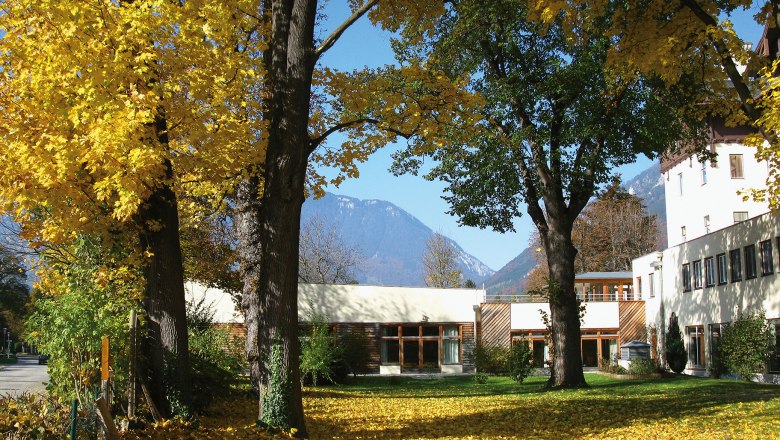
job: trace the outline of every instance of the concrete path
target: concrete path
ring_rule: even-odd
[[[46,365],[38,365],[38,359],[37,355],[19,355],[18,364],[0,364],[0,395],[4,395],[8,394],[15,396],[25,393],[45,393],[45,386],[49,379]]]

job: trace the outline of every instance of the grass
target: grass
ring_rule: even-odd
[[[780,438],[780,387],[732,381],[679,377],[670,379],[618,380],[590,373],[587,377],[590,389],[570,391],[544,391],[545,378],[531,377],[521,386],[505,378],[492,378],[484,385],[475,384],[467,377],[448,378],[440,380],[418,380],[403,378],[399,385],[391,385],[387,378],[365,378],[350,386],[308,389],[304,401],[312,438],[663,438],[697,438],[706,439],[729,438]]]
[[[365,377],[347,385],[304,388],[304,402],[309,433],[313,439],[406,438],[438,439],[453,438],[505,439],[509,438],[596,439],[780,439],[780,386],[733,381],[684,377],[656,379],[618,380],[595,374],[586,374],[590,388],[570,391],[545,391],[545,377],[529,377],[522,386],[506,378],[491,377],[485,385],[476,384],[468,377],[456,377],[434,380],[417,380],[409,378]],[[258,402],[243,392],[232,392],[215,398],[208,412],[198,418],[197,427],[164,424],[123,435],[125,439],[142,438],[273,438],[271,434],[254,427]]]

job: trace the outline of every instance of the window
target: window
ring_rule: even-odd
[[[717,272],[718,284],[722,285],[727,283],[728,279],[727,270],[727,264],[726,255],[727,254],[723,253],[716,256],[717,264]]]
[[[654,273],[652,273],[648,275],[648,283],[649,296],[650,298],[654,298]]]
[[[740,249],[734,249],[736,250],[731,250],[729,254],[730,264],[731,282],[742,281],[742,269]]]
[[[743,178],[743,154],[729,154],[730,166],[731,178],[734,179]]]
[[[691,290],[691,279],[690,264],[686,263],[682,265],[682,276],[683,292],[687,292]]]
[[[722,334],[723,334],[724,324],[717,323],[719,324],[709,324],[710,344],[710,354],[715,353],[717,347],[721,340]]]
[[[708,215],[704,216],[704,222],[705,234],[708,233],[710,233],[710,217],[711,216]]]
[[[766,240],[759,243],[759,249],[761,260],[761,264],[762,276],[769,275],[773,273],[773,265],[772,245],[771,240]]]
[[[755,245],[749,245],[744,248],[745,270],[745,279],[751,279],[757,277],[756,254]]]
[[[713,257],[708,257],[704,259],[705,282],[705,286],[708,287],[714,286],[715,284],[716,275],[714,261]]]
[[[678,174],[679,188],[679,195],[682,196],[683,194],[683,174],[681,173]]]
[[[637,287],[640,297],[642,296],[644,292],[643,291],[642,281],[641,277],[636,277]]]
[[[688,337],[688,363],[691,368],[704,368],[704,343],[703,326],[690,326],[686,328],[686,333]]]
[[[682,241],[685,242],[686,240],[686,228],[687,227],[683,226],[681,228],[681,233]]]
[[[707,182],[707,171],[706,169],[707,165],[706,161],[702,161],[701,164],[701,184],[706,186]]]
[[[442,364],[458,364],[460,355],[460,343],[459,326],[453,325],[443,326]]]
[[[701,260],[697,260],[692,263],[693,265],[693,285],[694,289],[702,289],[702,267]]]
[[[733,212],[734,223],[737,223],[745,221],[748,219],[748,212],[746,211],[737,211]]]
[[[773,339],[776,349],[773,354],[770,358],[769,366],[768,370],[775,373],[780,372],[780,320],[771,320],[770,323],[770,328],[773,334]]]

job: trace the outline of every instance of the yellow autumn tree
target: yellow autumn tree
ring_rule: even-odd
[[[192,2],[136,1],[19,1],[4,2],[0,25],[0,50],[4,53],[0,77],[0,202],[4,211],[22,225],[26,237],[37,247],[65,246],[80,234],[98,237],[105,246],[130,240],[134,247],[126,264],[141,267],[145,280],[144,302],[148,318],[149,364],[154,404],[168,417],[178,411],[186,412],[189,400],[187,345],[179,236],[179,194],[184,193],[217,201],[240,176],[243,161],[262,155],[263,122],[259,119],[261,100],[251,93],[263,71],[257,55],[263,51],[262,28],[246,11],[257,10],[259,1]]]

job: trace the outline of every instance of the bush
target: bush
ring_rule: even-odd
[[[679,327],[677,318],[673,312],[670,321],[669,331],[667,332],[665,341],[666,345],[666,360],[671,370],[678,374],[684,371],[687,361],[687,355]]]
[[[606,373],[623,375],[628,374],[628,370],[614,362],[603,362],[601,366],[600,365],[599,370]]]
[[[509,372],[512,379],[520,383],[523,383],[524,379],[529,376],[534,369],[532,362],[533,355],[530,349],[529,343],[526,339],[522,339],[518,342],[513,344],[511,348],[509,362]]]
[[[712,348],[709,365],[708,366],[708,372],[711,376],[715,378],[719,378],[724,374],[728,373],[728,369],[724,361],[723,352],[720,340],[720,338],[712,339]]]
[[[15,398],[5,395],[0,397],[0,438],[6,439],[27,439],[31,438],[44,439],[64,438],[69,421],[69,407],[59,402],[55,399],[46,399],[36,395],[25,394]]]
[[[655,361],[650,359],[637,359],[630,362],[628,374],[637,375],[643,375],[656,373],[658,371],[658,367]]]
[[[308,319],[307,331],[302,334],[301,339],[300,369],[302,382],[309,378],[312,384],[316,386],[321,378],[334,383],[335,367],[341,358],[341,351],[336,342],[336,338],[322,316],[315,314],[311,314]]]
[[[489,377],[487,374],[483,373],[475,373],[473,377],[473,381],[477,384],[486,384],[488,381]]]
[[[193,398],[193,409],[199,410],[206,409],[214,397],[227,391],[236,381],[237,376],[242,373],[246,366],[246,361],[243,355],[243,342],[240,338],[231,336],[229,327],[217,327],[213,320],[215,312],[212,306],[201,301],[187,303],[187,318],[191,375]]]
[[[487,373],[501,375],[509,374],[509,360],[511,356],[510,348],[502,345],[494,345],[478,342],[472,354],[473,360],[477,370],[482,373]]]
[[[358,374],[366,374],[368,371],[368,365],[370,361],[369,340],[367,335],[361,329],[352,329],[350,332],[343,334],[339,337],[338,344],[341,355],[341,365],[345,372],[354,376]]]
[[[772,335],[763,310],[755,313],[740,314],[736,320],[725,325],[720,343],[720,351],[724,364],[729,372],[736,374],[747,380],[751,380],[756,373],[764,370],[772,352]]]

